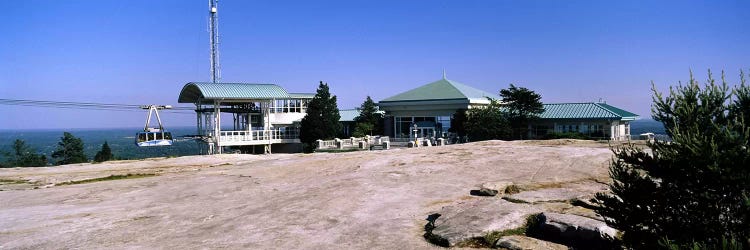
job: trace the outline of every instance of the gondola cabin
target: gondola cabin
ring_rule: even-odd
[[[136,145],[140,147],[159,146],[171,146],[173,143],[173,138],[171,132],[165,131],[162,124],[158,111],[160,109],[171,109],[171,106],[167,105],[165,106],[147,105],[140,108],[149,110],[145,126],[143,131],[136,134],[135,141]],[[155,114],[159,124],[159,128],[150,128],[149,125],[152,114]]]
[[[171,146],[173,143],[171,132],[163,131],[149,131],[147,132],[141,132],[137,133],[136,138],[136,145],[140,147],[155,146]]]

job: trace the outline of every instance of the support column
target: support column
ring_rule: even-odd
[[[392,131],[393,131],[393,135],[391,135],[395,138],[397,138],[397,119],[394,115],[393,117],[394,125]]]
[[[214,115],[215,119],[214,128],[214,137],[215,149],[216,153],[221,154],[222,154],[221,145],[221,138],[220,134],[221,130],[221,123],[220,106],[220,102],[215,100],[214,105]]]
[[[270,119],[270,111],[271,105],[275,105],[276,101],[277,100],[271,100],[271,102],[269,102],[265,112],[264,113],[264,135],[268,141],[267,145],[265,147],[265,152],[263,153],[270,154],[271,154],[271,135],[270,130],[269,132],[271,126]]]

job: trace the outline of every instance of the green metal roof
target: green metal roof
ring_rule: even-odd
[[[453,100],[460,99],[486,101],[486,97],[491,97],[496,98],[499,96],[466,85],[461,83],[443,78],[443,79],[427,84],[382,100],[380,102],[426,101],[427,100]]]
[[[597,104],[615,113],[619,116],[626,118],[633,117],[633,118],[637,118],[638,116],[637,114],[615,107],[605,103],[599,103]]]
[[[340,120],[338,121],[343,122],[353,122],[356,117],[360,115],[360,111],[357,109],[349,109],[345,110],[339,110]]]
[[[544,104],[545,111],[539,117],[543,119],[613,119],[624,120],[635,120],[638,116],[638,115],[604,103],[556,103],[554,104]]]
[[[278,85],[272,84],[240,83],[216,83],[194,82],[189,82],[183,88],[178,99],[178,103],[194,103],[201,99],[210,100],[220,99],[231,100],[241,100],[245,99],[250,100],[279,99],[302,98],[307,98],[302,96],[304,94],[290,94]]]

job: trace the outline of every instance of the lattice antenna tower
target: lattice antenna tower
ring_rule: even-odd
[[[221,78],[219,58],[219,49],[218,20],[218,16],[217,12],[218,0],[209,0],[209,22],[210,44],[210,52],[211,74],[211,81],[214,83],[220,82]]]

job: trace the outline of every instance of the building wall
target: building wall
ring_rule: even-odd
[[[343,138],[347,138],[351,137],[353,132],[354,132],[355,126],[356,123],[353,121],[343,121],[341,122],[340,122],[342,126],[342,129],[340,137]]]
[[[429,126],[438,137],[442,137],[446,133],[450,127],[450,123],[451,115],[439,115],[437,116],[397,116],[390,120],[392,131],[387,135],[397,138],[411,138],[413,135],[413,125],[415,124],[434,123]],[[429,127],[421,126],[418,129],[428,128]]]
[[[303,144],[301,143],[282,143],[278,144],[273,144],[271,145],[272,149],[271,148],[272,153],[299,153],[303,152]]]
[[[386,120],[384,130],[385,134],[396,138],[400,138],[404,137],[408,138],[411,132],[405,133],[405,127],[410,123],[428,120],[442,125],[436,127],[438,133],[446,133],[450,126],[450,119],[455,112],[460,109],[468,109],[475,105],[485,105],[483,104],[470,104],[469,100],[462,100],[434,101],[406,102],[397,104],[381,105],[380,108],[386,112]]]
[[[544,119],[534,122],[530,127],[530,137],[535,138],[543,138],[546,134],[555,133],[559,133],[576,132],[596,138],[622,140],[629,138],[630,134],[629,122],[627,121],[600,119]]]
[[[272,124],[291,124],[296,121],[301,121],[301,119],[307,114],[305,113],[271,113],[269,117],[271,125]]]

